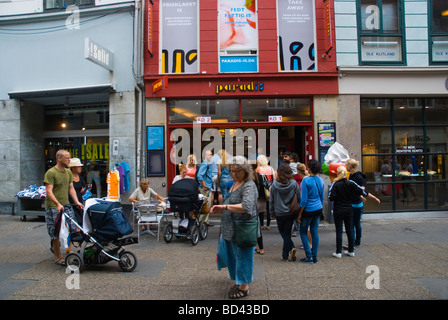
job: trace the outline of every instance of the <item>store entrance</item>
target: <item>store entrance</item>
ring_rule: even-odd
[[[67,150],[70,154],[72,158],[79,158],[83,165],[83,169],[81,175],[86,183],[92,184],[92,189],[91,191],[94,196],[100,198],[106,196],[106,177],[109,170],[109,136],[99,136],[97,137],[77,137],[55,138],[45,138],[45,156],[46,170],[55,165],[55,156],[57,151],[61,149]]]
[[[194,154],[197,161],[198,166],[201,161],[201,154],[207,149],[213,149],[212,152],[217,153],[220,149],[224,149],[232,155],[241,155],[250,160],[256,167],[256,158],[258,154],[264,154],[271,160],[275,160],[269,164],[276,168],[282,161],[284,152],[290,152],[297,156],[297,161],[302,162],[306,162],[307,157],[312,154],[312,145],[309,140],[312,133],[312,126],[306,125],[292,125],[270,126],[263,125],[257,126],[243,126],[238,128],[230,126],[217,126],[203,126],[199,129],[187,128],[169,128],[168,137],[169,154],[167,176],[168,185],[170,185],[175,175],[179,174],[178,167],[176,164],[187,163],[186,159],[190,154]]]

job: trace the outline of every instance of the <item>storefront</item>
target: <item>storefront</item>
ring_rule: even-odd
[[[2,46],[0,57],[2,74],[9,74],[0,80],[0,104],[3,108],[0,118],[1,153],[5,155],[1,173],[0,210],[11,211],[17,201],[16,194],[30,185],[42,186],[45,171],[55,164],[55,155],[58,149],[67,149],[73,158],[78,157],[83,164],[83,178],[92,185],[93,196],[106,197],[106,177],[116,164],[126,162],[130,169],[130,192],[134,190],[140,175],[138,163],[140,127],[138,117],[143,100],[143,84],[135,80],[141,72],[140,38],[141,20],[140,8],[134,8],[134,1],[114,1],[103,4],[83,4],[71,10],[46,8],[41,12],[21,15],[14,12],[7,16],[0,16],[0,25],[11,31],[0,34]],[[122,196],[125,204],[128,197]]]
[[[448,208],[448,133],[447,129],[448,117],[448,98],[361,98],[362,149],[363,169],[371,183],[368,188],[370,192],[380,195],[382,201],[381,210],[393,211],[412,210],[418,211],[425,210],[440,210]],[[371,210],[375,208],[369,201],[366,206],[366,210]]]
[[[205,148],[213,147],[215,154],[221,149],[231,150],[232,155],[236,155],[238,143],[243,147],[237,152],[253,161],[259,152],[276,159],[282,151],[296,152],[301,163],[317,156],[317,145],[315,141],[317,120],[332,120],[319,114],[316,118],[315,106],[326,113],[335,104],[338,91],[338,76],[333,47],[334,22],[331,17],[333,13],[330,1],[303,1],[297,2],[262,0],[176,1],[170,0],[147,3],[147,50],[145,57],[145,80],[147,140],[146,167],[152,186],[162,193],[169,187],[176,173],[176,164],[184,161],[193,152],[200,163]],[[158,141],[163,132],[163,142]]]
[[[45,171],[55,165],[55,155],[58,149],[64,149],[70,152],[72,158],[79,158],[84,167],[82,172],[83,180],[92,185],[92,194],[97,197],[106,197],[106,176],[110,170],[109,161],[109,108],[108,103],[88,103],[80,105],[48,106],[44,108],[44,130],[45,160]]]
[[[163,150],[166,164],[164,183],[169,187],[176,173],[176,163],[185,162],[186,157],[193,152],[197,159],[201,159],[201,153],[207,148],[212,147],[215,154],[220,148],[233,151],[236,156],[238,140],[243,144],[242,154],[249,159],[255,159],[257,153],[262,153],[277,160],[280,153],[287,151],[297,153],[299,162],[305,162],[317,156],[314,141],[316,126],[314,116],[314,104],[325,105],[325,100],[337,93],[337,76],[331,77],[313,76],[264,78],[240,75],[238,78],[228,77],[223,82],[215,78],[190,80],[190,84],[186,86],[182,77],[169,77],[169,86],[159,93],[150,93],[151,87],[147,86],[147,125],[150,131],[159,126],[165,131],[166,141],[162,148],[148,148],[148,166],[153,155]],[[162,175],[150,175],[150,168],[147,172],[156,186]],[[155,115],[155,110],[164,114],[164,119]],[[182,150],[172,148],[181,143]],[[320,94],[323,91],[329,95]],[[290,95],[293,91],[297,95]],[[184,138],[189,140],[185,144]],[[272,164],[277,166],[278,162]]]

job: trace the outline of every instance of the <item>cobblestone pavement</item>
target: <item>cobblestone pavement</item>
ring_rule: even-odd
[[[363,223],[363,243],[356,251],[356,257],[343,256],[342,260],[331,257],[335,247],[335,226],[324,222],[319,226],[320,244],[317,264],[280,261],[282,242],[274,221],[271,230],[263,232],[265,255],[255,255],[254,280],[250,287],[250,294],[244,301],[265,300],[313,300],[317,299],[356,300],[448,299],[448,213],[434,217],[390,219],[370,219],[366,214]],[[53,263],[53,256],[49,250],[49,239],[43,219],[29,216],[26,222],[21,222],[18,216],[5,216],[0,216],[0,300],[92,300],[227,300],[226,293],[232,285],[226,270],[217,271],[215,260],[219,229],[219,220],[213,220],[214,226],[210,228],[208,237],[194,246],[183,239],[175,239],[170,243],[158,242],[155,237],[148,235],[142,236],[140,243],[126,247],[138,256],[138,267],[132,272],[123,274],[115,261],[99,266],[90,266],[82,272],[76,282],[65,269]],[[300,238],[293,238],[296,248],[300,247]],[[304,257],[303,251],[298,249],[298,258]]]

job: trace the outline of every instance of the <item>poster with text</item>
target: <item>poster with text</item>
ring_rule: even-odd
[[[161,0],[160,7],[160,41],[161,45],[160,64],[160,74],[171,73],[199,73],[198,53],[199,43],[199,25],[198,21],[199,17],[199,0]]]
[[[256,72],[258,68],[257,58],[258,54],[258,24],[256,4],[256,0],[218,0],[218,24],[220,59],[220,72]]]
[[[277,0],[278,45],[279,61],[279,71],[317,71],[315,60],[315,39],[316,35],[315,28],[315,9],[314,0]]]

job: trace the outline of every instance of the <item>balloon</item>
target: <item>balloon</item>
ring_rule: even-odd
[[[324,162],[322,165],[322,170],[323,174],[328,175],[329,175],[329,168],[327,164],[327,163]]]

